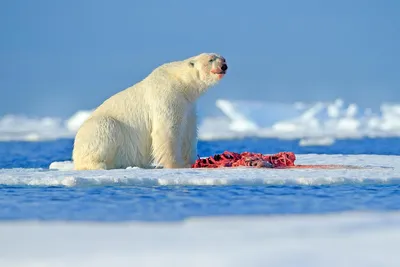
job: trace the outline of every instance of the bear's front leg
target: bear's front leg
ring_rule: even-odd
[[[197,158],[197,120],[196,107],[194,104],[190,109],[184,121],[183,127],[184,131],[182,135],[182,155],[184,162],[186,168],[190,168],[193,165]]]
[[[170,112],[166,112],[163,114],[157,113],[157,119],[153,122],[152,133],[151,135],[152,139],[152,146],[153,156],[155,161],[157,165],[161,165],[165,168],[181,168],[185,167],[184,161],[182,155],[182,116],[178,116],[178,114],[170,114]],[[168,114],[172,115],[174,116],[168,116]]]

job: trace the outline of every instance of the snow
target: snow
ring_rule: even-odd
[[[112,170],[78,171],[73,170],[73,163],[69,161],[51,163],[48,169],[0,169],[0,185],[61,186],[118,185],[202,185],[206,186],[211,185],[279,185],[288,184],[311,185],[355,183],[400,183],[400,156],[366,155],[341,155],[301,154],[297,156],[296,164],[336,164],[360,166],[365,168],[357,169],[268,169],[244,168],[206,169],[148,169],[132,168]]]
[[[302,103],[297,102],[292,104],[249,101],[234,101],[223,99],[218,99],[215,104],[224,115],[201,118],[199,128],[199,138],[203,140],[229,139],[247,137],[260,137],[290,139],[300,139],[300,145],[331,145],[338,139],[370,137],[395,137],[400,136],[400,104],[381,103],[379,112],[374,113],[369,109],[361,110],[356,103],[345,104],[340,98],[332,102]],[[6,115],[0,118],[0,141],[20,140],[29,141],[35,141],[65,138],[73,138],[81,124],[89,117],[93,110],[81,110],[72,115],[69,119],[65,120],[51,117],[37,118],[18,115]]]
[[[83,266],[87,267],[132,266],[151,266],[176,267],[182,266],[235,267],[249,266],[260,267],[268,266],[285,267],[303,266],[312,267],[345,267],[362,266],[391,267],[400,266],[400,258],[397,254],[398,246],[400,242],[400,212],[372,213],[358,213],[335,213],[328,215],[293,215],[277,216],[192,218],[182,222],[164,223],[133,222],[115,223],[71,222],[8,222],[4,221],[0,223],[0,266],[27,267],[56,267]]]

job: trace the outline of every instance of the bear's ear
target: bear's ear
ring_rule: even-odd
[[[189,65],[190,67],[194,67],[195,66],[195,62],[193,61],[189,61]]]

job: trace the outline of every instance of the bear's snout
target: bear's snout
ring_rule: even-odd
[[[222,72],[223,71],[226,71],[228,68],[227,64],[223,64],[221,67]]]

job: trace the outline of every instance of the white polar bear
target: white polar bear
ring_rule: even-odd
[[[166,168],[179,168],[190,167],[196,159],[197,153],[197,135],[196,100],[209,88],[217,84],[225,74],[228,67],[224,58],[216,53],[204,53],[181,61],[172,62],[161,65],[151,72],[146,78],[134,85],[112,96],[99,106],[81,126],[78,130],[75,138],[72,156],[75,170],[112,169],[134,167],[149,168],[153,162]]]

